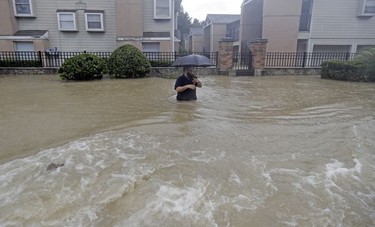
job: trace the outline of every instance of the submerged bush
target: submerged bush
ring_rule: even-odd
[[[358,61],[364,62],[363,63],[365,67],[364,72],[364,74],[368,81],[375,81],[375,48],[371,48],[369,49],[364,51],[360,53],[360,55],[355,59]]]
[[[87,80],[102,79],[104,71],[105,73],[106,64],[104,60],[97,56],[92,54],[85,53],[70,58],[65,61],[59,69],[58,72],[60,75],[61,79],[66,80]]]
[[[108,65],[109,75],[113,75],[117,78],[134,78],[145,77],[149,73],[151,69],[151,65],[149,61],[143,54],[140,50],[133,46],[129,44],[125,44],[114,51],[111,55],[109,59]]]
[[[330,60],[323,63],[322,64],[322,69],[321,78],[328,79],[332,79],[348,81],[366,81],[366,79],[364,73],[365,66],[363,62],[359,61],[348,61],[334,60]]]

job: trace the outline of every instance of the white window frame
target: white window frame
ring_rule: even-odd
[[[88,31],[104,31],[104,18],[103,20],[104,16],[103,13],[97,12],[89,12],[85,13],[86,29]],[[89,28],[89,22],[90,22],[88,18],[89,15],[99,15],[100,17],[100,21],[92,21],[95,22],[100,22],[101,28]]]
[[[360,0],[358,10],[358,16],[375,16],[375,12],[366,12],[366,7],[369,7],[369,4],[367,3],[371,2],[375,7],[375,0]]]
[[[29,2],[27,3],[17,3],[15,2],[19,0],[13,0],[13,4],[14,12],[15,16],[20,17],[29,17],[34,15],[33,12],[33,7],[32,0],[26,0]],[[30,12],[31,13],[21,13],[17,12],[17,5],[19,5],[20,4],[24,4],[24,5],[28,4]]]
[[[76,13],[74,12],[57,12],[58,28],[61,31],[77,31],[76,22]],[[63,15],[71,15],[72,17],[73,27],[72,29],[63,28],[61,27],[61,23],[60,16]]]
[[[171,19],[172,17],[171,10],[172,12],[172,3],[171,1],[173,0],[167,0],[169,5],[168,7],[169,11],[168,9],[168,13],[167,17],[166,15],[159,15],[157,14],[157,10],[158,6],[157,6],[158,1],[167,1],[165,0],[154,0],[154,19]]]

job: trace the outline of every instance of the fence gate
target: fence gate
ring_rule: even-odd
[[[251,70],[252,68],[251,61],[252,63],[252,57],[251,52],[242,53],[238,52],[239,53],[233,53],[233,70]]]

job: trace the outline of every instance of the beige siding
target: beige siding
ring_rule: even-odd
[[[226,36],[226,24],[215,24],[210,26],[213,26],[212,42],[211,47],[212,45],[211,52],[215,52],[219,50],[219,41]]]
[[[86,50],[95,51],[111,51],[116,48],[115,13],[115,5],[114,0],[107,1],[95,0],[91,0],[87,2],[86,9],[89,10],[104,10],[104,26],[105,32],[87,32],[86,30],[84,10],[76,10],[76,18],[77,32],[58,31],[57,13],[56,10],[75,10],[75,4],[77,1],[68,0],[62,1],[38,0],[35,5],[36,13],[36,18],[21,18],[17,19],[20,30],[49,30],[49,35],[50,47],[56,47],[62,51],[82,51]]]
[[[12,0],[1,0],[0,3],[0,10],[1,8],[0,18],[1,24],[0,35],[13,35],[17,30],[17,25],[16,20],[14,16],[13,6],[12,4]]]
[[[262,37],[268,39],[267,52],[295,52],[297,48],[297,40],[299,29],[299,23],[301,8],[301,0],[268,0],[264,1],[263,16],[263,26]]]
[[[138,0],[116,0],[116,10],[117,32],[117,36],[120,37],[139,37],[143,36],[143,2]]]

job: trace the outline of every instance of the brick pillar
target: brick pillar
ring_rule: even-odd
[[[262,76],[262,73],[265,67],[266,51],[267,44],[268,40],[266,39],[257,39],[249,42],[248,45],[251,52],[252,58],[252,69],[254,69],[254,76]]]
[[[223,40],[221,41],[219,41],[219,64],[220,71],[227,71],[231,69],[232,69],[233,61],[233,41]]]

